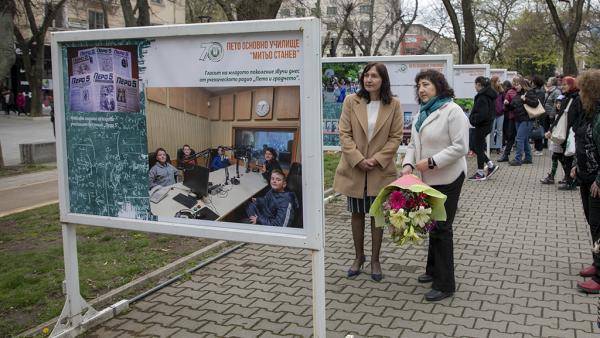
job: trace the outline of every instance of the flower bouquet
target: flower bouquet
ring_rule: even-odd
[[[447,196],[423,183],[416,175],[404,175],[382,189],[371,206],[369,214],[375,218],[376,227],[388,227],[393,241],[400,245],[410,242],[418,243],[436,227],[436,221],[446,221],[446,214],[444,203]]]

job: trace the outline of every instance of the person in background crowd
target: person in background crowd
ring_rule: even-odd
[[[25,111],[26,103],[26,99],[25,92],[20,92],[17,96],[15,101],[18,112],[18,115],[24,114],[27,115],[27,113]]]
[[[513,87],[511,82],[507,80],[508,81],[504,81],[503,86],[505,89],[504,102],[503,100],[505,113],[504,116],[503,132],[504,142],[504,150],[497,162],[505,162],[509,161],[509,156],[515,142],[516,134],[516,126],[514,118],[514,109],[510,108],[509,104],[512,102],[513,98],[517,95],[517,91]]]
[[[492,129],[492,133],[490,149],[496,150],[499,154],[501,150],[503,143],[503,135],[504,113],[504,107],[503,100],[504,102],[505,91],[500,82],[500,78],[497,76],[491,76],[491,86],[498,94],[495,100],[495,118],[493,122]]]
[[[516,152],[514,160],[508,163],[512,166],[519,166],[523,163],[528,164],[532,164],[532,154],[529,142],[529,137],[533,124],[524,106],[526,104],[535,109],[540,103],[536,92],[524,78],[520,77],[515,77],[512,84],[517,93],[509,104],[509,107],[514,113],[515,124],[517,132],[516,139]]]
[[[2,103],[2,108],[6,113],[6,115],[9,115],[11,110],[15,112],[15,113],[19,113],[18,112],[15,108],[14,101],[14,96],[12,92],[9,88],[2,87],[0,90],[1,99]]]
[[[552,132],[558,122],[563,114],[567,114],[567,136],[562,144],[556,144],[561,148],[555,147],[556,153],[555,159],[562,164],[564,173],[564,179],[559,182],[558,190],[572,190],[576,189],[576,181],[570,177],[570,172],[573,165],[574,156],[564,156],[564,150],[571,128],[575,122],[579,119],[582,114],[582,108],[581,101],[579,97],[579,89],[577,86],[575,77],[565,76],[562,80],[562,84],[561,88],[564,96],[560,103],[560,108],[554,122],[546,136],[547,138],[551,138]]]
[[[423,181],[447,196],[444,206],[447,214],[446,221],[439,221],[429,236],[429,246],[426,270],[417,280],[422,283],[433,282],[431,291],[425,294],[426,301],[437,301],[452,296],[456,289],[453,255],[453,221],[456,214],[460,194],[467,170],[466,156],[468,149],[469,121],[460,107],[452,101],[454,92],[441,72],[433,70],[427,70],[419,72],[415,78],[417,95],[421,107],[411,131],[411,140],[404,159],[402,173],[411,174],[414,169],[420,171]]]
[[[550,77],[547,82],[545,86],[545,90],[544,107],[546,113],[542,122],[545,131],[548,131],[554,120],[556,116],[557,111],[556,104],[557,98],[561,95],[561,91],[558,85],[559,85],[558,79],[555,77]],[[548,148],[548,139],[544,139],[544,147]]]
[[[217,149],[217,156],[214,157],[211,163],[210,169],[213,171],[219,170],[219,169],[228,167],[230,164],[229,160],[225,155],[225,151],[223,146],[218,146]]]
[[[579,274],[584,277],[592,277],[589,280],[577,283],[577,289],[587,293],[600,293],[600,70],[590,70],[583,73],[576,79],[580,90],[580,97],[582,104],[583,112],[574,123],[577,165],[571,172],[571,178],[576,177],[580,185],[580,193],[585,217],[590,228],[592,242],[593,264],[582,269]]]
[[[172,185],[176,183],[175,176],[177,173],[177,169],[169,163],[167,161],[167,155],[166,150],[162,148],[158,148],[155,152],[156,159],[157,161],[154,165],[149,172],[149,188],[151,189],[157,185],[166,186]]]
[[[549,151],[552,153],[551,159],[552,159],[551,169],[545,178],[544,178],[539,181],[543,184],[555,184],[555,175],[558,167],[559,159],[562,164],[563,162],[563,154],[564,150],[561,145],[556,144],[553,142],[548,142],[551,136],[551,131],[554,125],[558,111],[559,111],[561,102],[564,97],[561,93],[559,86],[558,78],[552,77],[548,79],[546,86],[546,92],[544,105],[546,113],[544,121],[545,126],[544,127],[546,131],[544,139],[548,146]]]
[[[281,170],[281,166],[277,159],[277,152],[274,148],[266,146],[263,152],[265,161],[263,166],[260,169],[261,173],[265,180],[269,181],[270,179],[272,170],[277,169]]]
[[[188,144],[186,144],[182,146],[181,153],[178,153],[177,166],[180,168],[189,168],[194,166],[197,165],[197,158],[192,158],[195,153],[192,149]]]
[[[333,187],[335,191],[347,196],[348,211],[351,212],[351,222],[355,256],[354,262],[347,272],[348,278],[359,275],[365,260],[364,247],[365,217],[380,190],[398,177],[394,157],[402,139],[404,118],[400,103],[392,94],[388,71],[383,63],[370,62],[366,65],[360,76],[361,89],[358,93],[347,96],[344,102],[339,124],[339,134],[342,156],[335,172]],[[383,275],[380,262],[380,250],[383,237],[383,228],[375,226],[375,219],[371,217],[372,254],[371,259],[371,280],[382,281]]]
[[[491,133],[492,124],[495,118],[496,112],[495,102],[498,95],[496,91],[491,87],[491,81],[486,77],[480,76],[475,79],[475,88],[477,93],[474,99],[474,105],[469,116],[470,124],[475,127],[472,132],[473,140],[473,147],[477,157],[477,169],[475,173],[467,179],[481,182],[488,178],[497,171],[499,167],[492,162],[486,155],[486,136]],[[487,172],[484,172],[484,167],[487,163]]]
[[[538,75],[534,75],[531,81],[533,85],[532,91],[533,89],[537,96],[540,103],[545,103],[545,96],[544,81],[542,77]],[[534,150],[535,148],[534,155],[537,156],[542,156],[544,147],[544,138],[534,139]],[[549,129],[545,128],[544,129],[544,125],[543,121],[547,118],[547,113],[537,119],[534,121],[534,125],[541,126],[545,131]]]

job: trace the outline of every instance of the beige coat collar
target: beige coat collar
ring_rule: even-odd
[[[360,124],[365,135],[368,135],[368,122],[367,103],[366,99],[356,96],[354,98],[356,107],[353,111],[357,118]],[[393,108],[391,104],[381,104],[379,109],[376,123],[375,128],[373,132],[372,139],[375,137],[378,132],[386,122],[392,115]]]

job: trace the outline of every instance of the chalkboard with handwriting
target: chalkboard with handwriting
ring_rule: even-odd
[[[132,78],[138,78],[138,62],[143,65],[142,56],[148,43],[144,41],[92,41],[76,42],[63,45],[63,69],[67,70],[64,75],[65,91],[65,110],[64,123],[66,142],[68,182],[69,212],[93,215],[141,219],[151,219],[148,190],[148,160],[146,119],[143,90],[138,93],[124,91],[116,100],[123,99],[126,93],[127,99],[136,97],[140,100],[139,110],[131,112],[105,111],[78,111],[71,106],[74,94],[70,92],[69,73],[73,68],[71,64],[74,55],[83,48],[98,47],[118,47],[129,52],[135,64]],[[102,84],[99,98],[113,99],[112,95],[121,87],[109,83],[111,91],[106,89],[106,84]],[[76,98],[82,100],[88,98],[82,94]]]

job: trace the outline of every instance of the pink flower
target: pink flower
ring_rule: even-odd
[[[389,201],[390,208],[396,210],[404,208],[406,205],[406,199],[404,195],[401,191],[394,191],[390,194]]]

